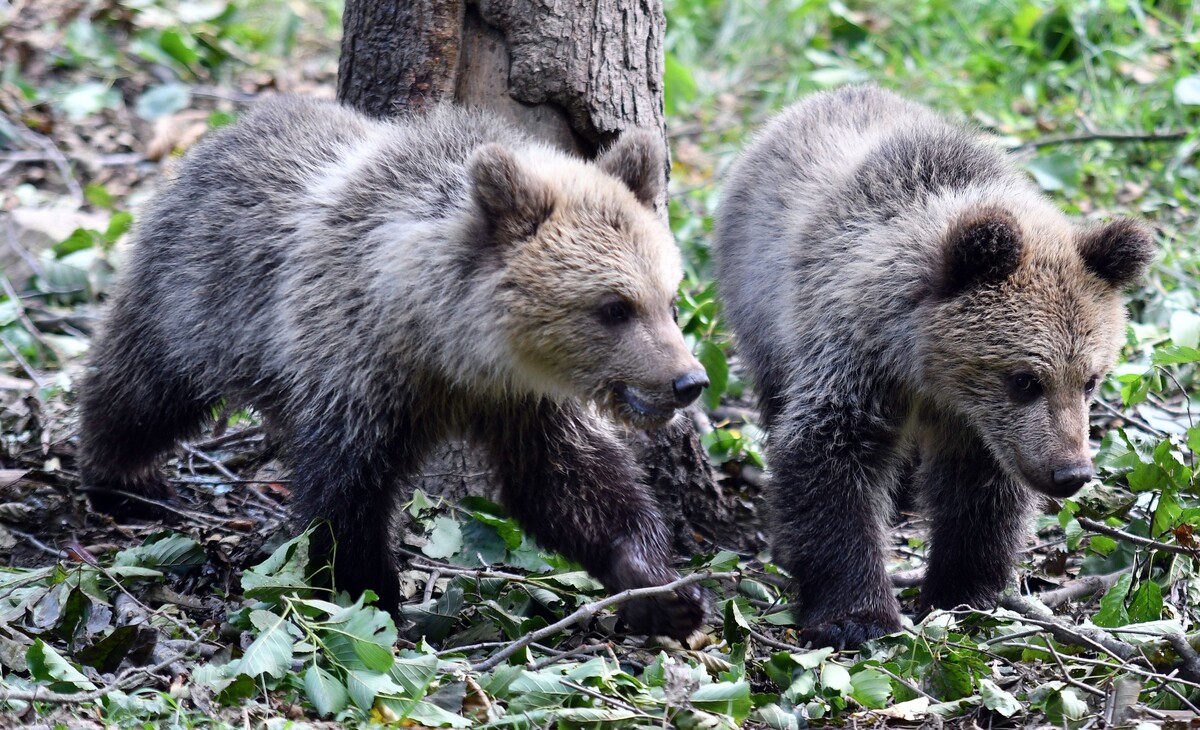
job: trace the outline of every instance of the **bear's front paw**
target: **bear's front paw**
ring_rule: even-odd
[[[618,614],[631,633],[668,636],[682,641],[702,624],[704,617],[703,591],[693,583],[670,593],[626,602],[618,608]],[[666,558],[651,551],[641,541],[622,539],[613,544],[608,571],[601,578],[606,587],[615,592],[630,589],[664,585],[678,579],[679,575],[670,565]]]
[[[801,640],[814,648],[831,647],[838,651],[857,648],[866,641],[895,632],[900,628],[899,617],[860,615],[853,615],[830,620],[804,627],[800,632]]]
[[[669,594],[631,601],[624,604],[618,609],[618,615],[631,633],[670,637],[682,641],[698,629],[703,621],[705,612],[702,592],[697,585],[691,584],[677,589]]]
[[[155,480],[144,484],[132,485],[117,483],[93,483],[83,488],[92,511],[102,513],[117,519],[146,519],[161,520],[170,516],[172,512],[159,505],[172,500],[174,491],[165,480]]]

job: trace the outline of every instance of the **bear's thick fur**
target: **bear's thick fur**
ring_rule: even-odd
[[[769,436],[774,559],[793,574],[801,602],[800,619],[814,643],[849,646],[900,627],[900,615],[883,563],[891,501],[905,474],[913,478],[932,522],[932,547],[923,589],[924,607],[992,604],[1008,579],[1038,492],[1061,498],[1076,492],[1093,474],[1088,444],[1088,401],[1119,351],[1126,319],[1119,292],[1142,274],[1153,254],[1151,235],[1140,225],[1125,219],[1104,225],[1077,226],[1046,200],[1013,162],[978,133],[876,87],[857,87],[813,96],[781,113],[763,130],[730,171],[717,217],[716,265],[726,315],[738,338],[738,349],[756,379]]]
[[[650,208],[661,189],[665,161],[659,136],[641,130],[628,133],[591,164],[539,144],[485,113],[446,108],[390,122],[374,120],[332,103],[278,97],[199,144],[140,216],[133,253],[82,382],[82,481],[94,505],[107,511],[129,510],[139,503],[119,493],[166,497],[156,463],[179,439],[194,435],[220,400],[257,407],[290,464],[299,523],[325,517],[336,538],[336,587],[356,592],[371,587],[391,611],[401,598],[389,543],[389,522],[405,476],[417,470],[430,447],[452,433],[472,437],[490,450],[509,510],[541,544],[577,560],[611,590],[662,584],[676,577],[661,516],[630,455],[597,407],[633,427],[661,426],[708,383],[672,317],[682,268],[671,234]],[[623,614],[634,630],[683,637],[703,619],[700,592],[690,588],[668,598],[631,604]]]

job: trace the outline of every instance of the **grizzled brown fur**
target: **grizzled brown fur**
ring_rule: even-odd
[[[389,523],[404,478],[418,469],[431,446],[453,433],[472,437],[490,449],[508,509],[536,539],[578,561],[612,590],[661,584],[676,578],[660,513],[629,453],[596,406],[631,426],[664,424],[707,383],[673,319],[672,303],[681,274],[680,258],[667,229],[647,206],[662,185],[663,153],[656,135],[631,131],[592,164],[546,148],[484,113],[447,108],[393,122],[379,122],[333,104],[285,97],[261,104],[247,119],[210,137],[193,150],[141,216],[136,244],[82,387],[82,473],[93,505],[112,512],[136,507],[114,491],[165,497],[156,462],[179,439],[196,434],[220,399],[258,407],[291,465],[298,520],[328,519],[337,540],[335,575],[339,589],[374,589],[391,610],[401,597],[389,545]],[[630,605],[623,613],[635,630],[684,636],[703,618],[699,591],[687,590],[670,597]]]
[[[858,87],[814,96],[786,110],[767,126],[731,170],[717,218],[717,270],[726,313],[759,387],[769,435],[774,558],[796,579],[807,636],[819,644],[850,645],[898,628],[901,617],[883,564],[891,500],[906,475],[914,480],[932,522],[932,547],[922,593],[925,607],[991,604],[1007,582],[1038,492],[1061,498],[1075,492],[1093,475],[1087,439],[1088,401],[1118,352],[1125,327],[1120,291],[1143,273],[1154,251],[1146,228],[1130,220],[1081,228],[1049,203],[1009,159],[978,134],[878,88]]]

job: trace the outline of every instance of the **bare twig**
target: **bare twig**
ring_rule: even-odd
[[[1164,635],[1165,640],[1170,644],[1182,661],[1182,667],[1190,677],[1200,680],[1200,655],[1183,634],[1177,633],[1169,633]]]
[[[1106,693],[1098,688],[1093,687],[1071,677],[1061,657],[1054,647],[1053,642],[1047,642],[1046,647],[1059,667],[1064,681],[1070,685],[1088,693],[1105,698]]]
[[[804,648],[781,642],[753,629],[749,629],[749,633],[757,642],[769,647],[783,651],[801,653],[806,652]]]
[[[15,529],[9,526],[5,525],[5,529],[12,534],[23,539],[37,549],[60,559],[68,558],[68,553],[49,546],[45,544],[31,534]]]
[[[923,567],[910,570],[898,571],[890,575],[891,583],[893,587],[903,588],[919,586],[922,585],[925,574]]]
[[[538,671],[565,659],[581,655],[607,652],[611,652],[611,646],[606,643],[602,644],[597,644],[583,645],[571,650],[563,651],[558,651],[550,650],[547,657],[533,664],[529,667],[531,671]]]
[[[740,572],[724,572],[702,571],[685,576],[664,585],[632,589],[626,590],[599,600],[585,604],[561,620],[521,637],[490,657],[471,667],[472,671],[481,672],[491,669],[529,645],[553,635],[583,620],[591,618],[605,609],[631,600],[666,595],[682,587],[710,579],[734,579],[740,576]]]
[[[1122,420],[1135,425],[1140,429],[1152,436],[1161,437],[1165,436],[1166,432],[1156,428],[1147,421],[1131,413],[1126,413],[1106,402],[1102,400],[1095,400],[1096,404],[1111,415]]]
[[[20,352],[7,338],[0,335],[0,342],[13,358],[21,367],[38,388],[44,387],[46,382],[36,370],[23,356]]]
[[[241,479],[220,461],[195,447],[187,443],[182,443],[181,446],[185,452],[194,457],[198,458],[211,466],[229,480],[236,481]]]
[[[9,121],[17,124],[18,132],[34,144],[41,148],[58,170],[69,193],[77,205],[82,205],[85,201],[83,191],[71,170],[70,163],[66,156],[55,144],[51,139],[34,131],[27,126],[10,117]]]
[[[916,684],[894,673],[879,665],[872,665],[871,669],[882,673],[903,685],[911,691],[930,700],[932,703],[939,703],[942,701],[924,691]]]
[[[1092,576],[1086,576],[1066,582],[1058,588],[1034,594],[1039,601],[1049,608],[1054,608],[1071,600],[1087,597],[1106,590],[1116,583],[1120,576],[1128,571],[1119,571],[1111,574]]]
[[[1121,662],[1125,662],[1138,654],[1134,647],[1117,639],[1104,630],[1094,627],[1077,627],[1068,625],[1047,612],[1043,611],[1023,597],[1007,594],[1000,599],[1001,607],[1014,611],[1022,615],[1024,621],[1047,629],[1055,639],[1065,644],[1097,650],[1109,655]]]
[[[628,712],[639,713],[636,708],[620,699],[608,696],[579,684],[570,681],[566,679],[559,679],[562,685],[617,708]]]
[[[430,574],[426,582],[424,589],[422,603],[428,603],[432,600],[432,596],[437,580],[439,580],[442,574],[440,570],[435,569]]]
[[[1076,516],[1077,521],[1080,525],[1094,532],[1137,545],[1144,547],[1171,553],[1190,556],[1194,558],[1200,557],[1200,552],[1193,548],[1168,544],[1149,538],[1143,537],[1106,525],[1101,522],[1086,517]]]
[[[183,658],[186,651],[172,656],[149,667],[140,667],[128,669],[112,682],[100,688],[84,692],[68,693],[53,692],[43,687],[38,687],[32,690],[25,690],[9,688],[0,688],[0,702],[9,701],[42,702],[61,704],[73,704],[93,701],[131,685],[134,679],[143,674],[152,674],[167,667]]]
[[[1047,137],[1030,141],[1011,147],[1009,151],[1016,152],[1028,151],[1056,145],[1099,141],[1134,142],[1165,142],[1185,139],[1190,133],[1186,130],[1173,130],[1168,132],[1156,133],[1137,133],[1113,131],[1094,131],[1085,133]]]

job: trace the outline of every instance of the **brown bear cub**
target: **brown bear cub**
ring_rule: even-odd
[[[291,468],[298,520],[328,519],[337,542],[334,573],[338,589],[373,589],[390,611],[400,603],[398,579],[389,548],[389,521],[408,477],[438,440],[461,433],[491,452],[507,508],[543,546],[575,559],[612,591],[667,583],[676,578],[665,525],[632,457],[597,408],[636,428],[664,425],[708,383],[674,320],[673,304],[683,268],[670,232],[651,209],[663,183],[664,157],[659,136],[646,132],[628,132],[592,164],[553,150],[483,113],[449,108],[385,123],[331,103],[283,97],[262,104],[243,121],[210,136],[193,150],[141,215],[133,251],[82,385],[82,481],[95,508],[116,513],[136,506],[119,492],[166,497],[156,463],[180,439],[195,436],[220,400],[260,410]],[[691,587],[670,596],[628,605],[622,616],[636,632],[685,637],[703,620],[701,594]],[[315,547],[325,555],[334,551],[327,538]]]
[[[718,213],[716,263],[725,311],[760,392],[772,476],[773,556],[795,579],[806,638],[816,644],[848,647],[900,628],[900,612],[884,566],[892,499],[904,479],[911,479],[932,522],[931,549],[922,595],[924,609],[993,604],[1007,582],[1039,494],[1060,498],[1073,494],[1094,475],[1088,445],[1088,403],[1120,349],[1126,322],[1120,292],[1142,275],[1154,253],[1148,230],[1130,220],[1084,226],[1073,223],[1045,199],[1013,162],[980,134],[876,87],[858,87],[816,95],[780,113],[732,167]]]

